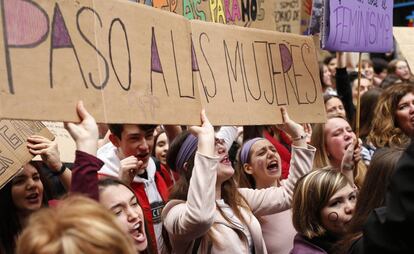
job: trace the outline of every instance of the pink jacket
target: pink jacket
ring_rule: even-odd
[[[247,238],[242,229],[248,227],[256,254],[267,253],[260,225],[255,216],[264,216],[287,210],[291,207],[293,190],[297,179],[311,170],[315,151],[315,147],[301,148],[293,146],[289,178],[282,181],[282,186],[256,190],[244,188],[238,189],[244,197],[252,211],[240,208],[243,217],[247,221],[247,225],[237,225],[227,222],[217,209],[215,199],[215,191],[218,163],[218,158],[207,157],[199,153],[196,154],[194,167],[189,188],[187,201],[177,200],[170,200],[163,209],[162,216],[164,225],[169,234],[174,253],[191,253],[196,239],[203,237],[197,253],[222,253],[231,254],[250,253],[247,242]],[[212,235],[216,241],[211,241],[208,235]],[[246,240],[240,240],[239,235]],[[238,235],[236,231],[242,233]]]

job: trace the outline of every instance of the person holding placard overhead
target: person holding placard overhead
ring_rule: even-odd
[[[258,137],[246,141],[242,146],[240,150],[238,163],[235,175],[241,188],[262,189],[273,187],[280,187],[286,184],[286,180],[281,180],[282,169],[281,164],[281,158],[278,151],[271,142],[264,138]],[[279,254],[287,253],[293,246],[293,240],[297,230],[293,229],[291,211],[289,208],[288,210],[265,216],[261,216],[259,220],[262,228],[263,237],[265,242],[268,253]],[[293,146],[294,151],[298,147],[306,148],[306,136],[294,137]],[[295,164],[295,156],[290,163]],[[292,133],[289,133],[292,137]]]
[[[73,193],[80,193],[88,196],[100,202],[104,208],[112,212],[116,217],[117,222],[123,231],[125,236],[130,237],[133,241],[136,253],[154,253],[149,245],[147,237],[148,233],[142,209],[134,192],[128,185],[116,178],[106,178],[98,181],[98,170],[105,164],[96,157],[98,142],[98,127],[94,118],[87,112],[82,103],[78,103],[77,107],[77,111],[81,121],[80,123],[66,123],[65,127],[76,142],[77,150],[73,169],[71,191]]]
[[[168,163],[173,170],[178,170],[181,175],[179,180],[171,192],[170,199],[163,211],[162,216],[165,227],[168,232],[174,253],[267,253],[266,247],[262,235],[260,224],[256,216],[269,215],[289,209],[291,202],[291,195],[296,179],[311,170],[314,152],[314,148],[306,145],[305,139],[297,139],[304,144],[294,148],[292,156],[292,165],[289,176],[285,184],[279,187],[273,187],[257,190],[241,188],[237,189],[236,184],[233,178],[234,170],[228,158],[227,150],[222,139],[215,139],[214,130],[203,111],[201,117],[202,127],[195,126],[190,128],[191,133],[183,132],[172,142],[167,157]],[[302,126],[291,121],[286,111],[282,109],[283,122],[282,127],[295,137],[300,137],[305,134]]]

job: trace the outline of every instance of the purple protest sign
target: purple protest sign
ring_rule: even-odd
[[[393,12],[393,0],[327,0],[325,6],[324,24],[323,34],[321,38],[322,42],[322,48],[333,51],[364,52],[390,52],[393,47],[393,36],[392,32]]]

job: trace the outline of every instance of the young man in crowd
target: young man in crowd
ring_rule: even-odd
[[[98,158],[106,163],[99,172],[101,177],[109,176],[113,177],[117,177],[130,185],[137,195],[139,202],[143,209],[153,249],[158,249],[158,253],[166,253],[162,231],[161,212],[166,201],[168,201],[168,188],[173,182],[166,169],[159,164],[155,162],[151,156],[151,152],[154,144],[154,133],[155,125],[133,124],[110,124],[109,127],[111,133],[109,137],[110,142],[101,147],[98,151]]]

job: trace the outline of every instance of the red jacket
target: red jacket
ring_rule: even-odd
[[[282,166],[281,179],[287,179],[288,175],[289,175],[289,171],[291,156],[291,152],[280,142],[273,137],[266,131],[264,131],[264,137],[273,144],[280,156],[282,161]],[[281,130],[281,138],[288,146],[291,143],[283,132]]]
[[[151,242],[152,248],[153,250],[157,250],[156,237],[153,225],[153,220],[161,220],[161,215],[162,209],[165,205],[168,200],[169,194],[169,187],[171,187],[173,183],[170,175],[166,169],[162,164],[155,173],[155,180],[158,191],[164,203],[156,207],[151,208],[149,201],[146,194],[145,189],[144,183],[139,183],[135,182],[131,183],[131,188],[134,190],[143,211],[144,212],[145,222],[149,231]]]

